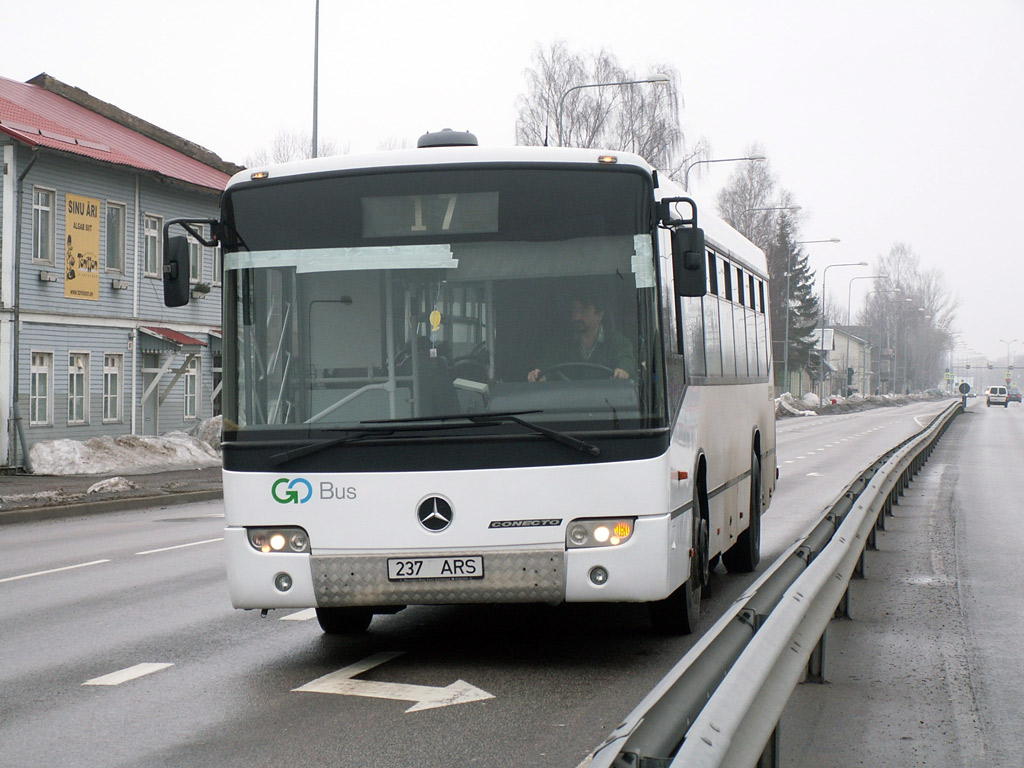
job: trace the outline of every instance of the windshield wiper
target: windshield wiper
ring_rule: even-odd
[[[277,466],[295,459],[314,454],[335,446],[367,439],[391,436],[398,432],[447,429],[486,426],[486,423],[456,424],[445,423],[434,425],[416,422],[444,420],[463,417],[432,417],[403,419],[396,423],[384,420],[359,422],[360,424],[388,426],[384,428],[378,428],[362,430],[342,430],[346,433],[340,436],[317,441],[273,455],[270,460]],[[412,424],[406,425],[401,422],[415,422]]]
[[[470,420],[479,423],[489,423],[476,420],[490,418],[490,423],[497,423],[508,421],[518,424],[545,436],[554,441],[560,443],[578,451],[587,453],[593,456],[599,456],[601,451],[599,447],[561,432],[556,431],[524,419],[513,413],[504,414],[478,414],[466,415]]]
[[[521,416],[544,412],[539,409],[499,412],[489,412],[406,418],[398,420],[399,423],[448,422],[455,420],[465,420],[477,426],[485,426],[511,422],[518,424],[571,448],[595,456],[600,455],[600,447],[521,418]],[[364,421],[359,424],[395,424],[395,421],[380,420],[378,421]],[[436,428],[445,428],[440,423]]]
[[[367,420],[358,423],[375,428],[357,431],[345,429],[345,434],[298,447],[273,455],[270,460],[276,465],[284,464],[292,460],[314,454],[338,445],[380,437],[388,437],[400,432],[438,430],[493,426],[504,423],[515,423],[575,450],[594,456],[600,455],[600,447],[522,418],[520,416],[543,412],[539,409],[490,413],[453,414],[438,416],[412,417],[395,420]],[[469,422],[453,425],[454,421]]]

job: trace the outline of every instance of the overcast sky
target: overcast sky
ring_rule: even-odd
[[[948,289],[962,300],[956,324],[963,344],[995,359],[1005,359],[1008,339],[1024,354],[1024,314],[1019,306],[1024,265],[1017,218],[1024,212],[1024,2],[1017,0],[669,0],[651,5],[599,0],[520,0],[510,3],[391,0],[385,3],[320,0],[319,134],[344,151],[373,151],[387,138],[413,143],[422,132],[447,127],[472,130],[487,146],[514,143],[515,103],[536,47],[564,39],[574,52],[611,51],[621,64],[645,75],[665,61],[680,73],[683,127],[690,139],[707,138],[716,157],[741,156],[754,141],[762,144],[779,181],[803,208],[802,239],[840,238],[842,243],[808,246],[818,273],[831,263],[877,259],[897,242],[911,246],[925,267],[942,270]],[[179,0],[175,3],[115,0],[102,4],[56,0],[44,6],[10,1],[1,12],[0,76],[24,81],[43,71],[239,163],[270,143],[279,129],[311,130],[314,0]],[[696,196],[713,196],[734,169],[722,162],[690,182]],[[845,306],[851,276],[872,274],[868,268],[835,268],[828,272],[828,294]],[[853,282],[854,315],[872,281]]]

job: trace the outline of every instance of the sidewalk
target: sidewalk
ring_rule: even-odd
[[[222,498],[222,471],[220,466],[135,474],[109,475],[0,475],[0,524],[69,517],[118,510],[125,510],[211,500]]]

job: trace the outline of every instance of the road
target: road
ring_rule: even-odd
[[[926,766],[933,768],[1014,768],[1022,764],[1024,693],[1019,671],[1024,632],[1020,587],[1024,580],[1024,528],[1020,525],[1021,485],[1018,467],[1024,466],[1024,409],[1019,404],[990,408],[973,400],[967,412],[956,419],[878,537],[878,551],[866,553],[866,580],[851,583],[851,621],[834,620],[828,630],[825,685],[799,685],[780,726],[783,764],[841,768],[849,765]]]
[[[695,638],[668,638],[651,633],[643,610],[636,606],[466,607],[415,608],[375,620],[365,638],[326,638],[306,612],[273,612],[268,619],[229,608],[224,581],[220,508],[212,503],[93,517],[5,526],[0,541],[0,766],[269,766],[273,765],[416,766],[481,765],[576,766],[687,651]],[[763,527],[763,569],[811,523],[861,467],[913,432],[945,403],[927,403],[839,416],[784,420],[779,426],[780,485]],[[729,575],[717,571],[701,619],[708,627],[756,575]],[[466,703],[422,708],[455,695],[438,691],[461,681],[459,689],[484,691]],[[295,690],[327,676],[335,693]]]

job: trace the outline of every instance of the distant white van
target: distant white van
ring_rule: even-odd
[[[1008,406],[1007,391],[1007,387],[1000,385],[989,387],[986,392],[986,405],[990,408],[992,404]]]

